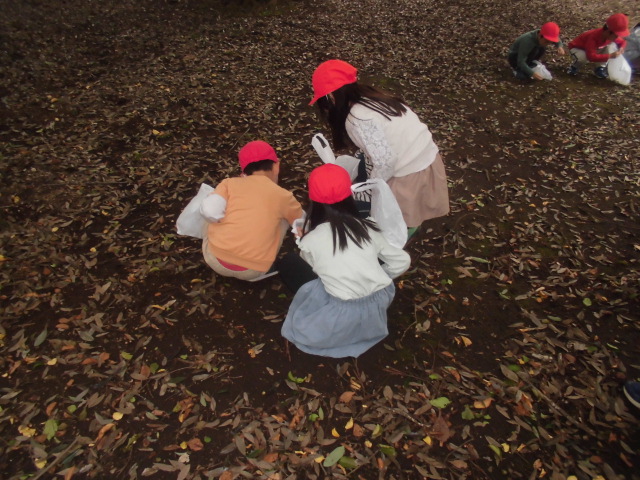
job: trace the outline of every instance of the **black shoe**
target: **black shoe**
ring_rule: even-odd
[[[577,76],[579,70],[578,67],[572,65],[568,68],[567,73],[568,74],[572,76]]]
[[[604,79],[608,78],[609,75],[608,74],[606,67],[600,66],[601,67],[597,67],[594,71],[594,75],[599,78]]]

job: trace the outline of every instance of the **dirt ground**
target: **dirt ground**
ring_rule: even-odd
[[[507,48],[517,36],[552,19],[561,25],[564,40],[601,25],[610,13],[626,12],[635,26],[640,16],[622,1],[384,0],[261,2],[20,0],[2,3],[0,15],[0,469],[6,479],[72,478],[119,479],[343,479],[640,479],[640,412],[624,399],[621,385],[640,376],[639,254],[640,250],[639,92],[637,79],[626,87],[595,78],[587,68],[575,78],[565,74],[569,59],[550,51],[544,59],[555,80],[531,83],[515,81],[504,59]],[[445,160],[450,186],[451,214],[427,223],[409,248],[413,267],[397,281],[397,295],[389,311],[389,337],[357,359],[328,359],[307,355],[285,345],[279,330],[292,297],[277,277],[250,284],[214,276],[202,259],[197,240],[175,234],[175,219],[203,181],[212,185],[237,172],[236,155],[242,143],[259,138],[274,144],[283,160],[281,183],[305,203],[305,176],[320,162],[310,145],[312,134],[326,130],[309,105],[313,68],[328,58],[342,58],[358,67],[361,79],[401,94],[431,129]],[[283,251],[295,250],[288,238]]]

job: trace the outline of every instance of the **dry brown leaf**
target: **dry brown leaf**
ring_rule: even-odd
[[[218,480],[233,480],[234,476],[233,473],[228,470],[223,471],[221,474],[218,478],[220,479]]]
[[[440,442],[442,446],[452,435],[447,422],[442,416],[443,415],[438,415],[435,419],[430,431],[429,434]]]
[[[112,429],[115,425],[114,423],[109,423],[105,425],[99,430],[99,431],[97,436],[93,443],[95,443],[99,442],[108,431]]]
[[[339,402],[344,403],[349,403],[352,399],[356,392],[352,391],[346,391],[341,394],[339,398]]]
[[[277,461],[279,457],[279,453],[275,452],[271,452],[266,454],[265,455],[263,458],[264,461],[271,463],[273,463]]]
[[[195,437],[186,442],[190,450],[194,451],[198,451],[203,450],[204,446],[202,442],[199,438]]]
[[[65,473],[64,480],[71,480],[77,469],[78,468],[74,466],[70,466]]]

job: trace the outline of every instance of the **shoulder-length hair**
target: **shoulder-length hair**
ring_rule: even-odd
[[[354,198],[350,196],[345,199],[334,204],[327,204],[311,201],[307,210],[307,214],[303,229],[305,233],[303,236],[314,230],[319,225],[326,222],[330,224],[333,242],[333,252],[335,255],[337,247],[340,251],[346,250],[348,239],[351,239],[358,247],[362,248],[364,244],[372,241],[367,228],[369,228],[374,231],[380,231],[379,227],[373,221],[366,219],[360,217]]]
[[[334,146],[337,150],[354,145],[346,132],[346,120],[353,105],[358,103],[379,113],[389,120],[393,117],[400,117],[408,110],[401,97],[369,85],[354,82],[343,86],[333,92],[334,101],[332,102],[328,95],[320,98],[316,103],[322,118],[329,126],[332,132]]]

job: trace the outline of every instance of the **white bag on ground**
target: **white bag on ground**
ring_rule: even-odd
[[[545,81],[546,80],[552,80],[552,75],[545,65],[537,61],[535,61],[536,65],[533,69],[534,74],[535,73],[539,73]]]
[[[369,179],[368,181],[352,185],[352,192],[355,193],[366,191],[371,191],[371,206],[370,215],[380,228],[383,235],[390,244],[398,248],[403,248],[407,240],[407,226],[403,218],[402,213],[393,193],[387,183],[381,179]]]
[[[613,81],[622,85],[629,85],[631,81],[632,70],[629,64],[623,55],[621,55],[608,61],[607,68],[609,76],[609,79]]]
[[[196,196],[189,202],[176,221],[177,233],[181,235],[189,236],[201,239],[203,238],[203,232],[204,228],[207,223],[206,219],[200,214],[200,206],[205,197],[206,197],[215,189],[208,184],[202,183]]]

